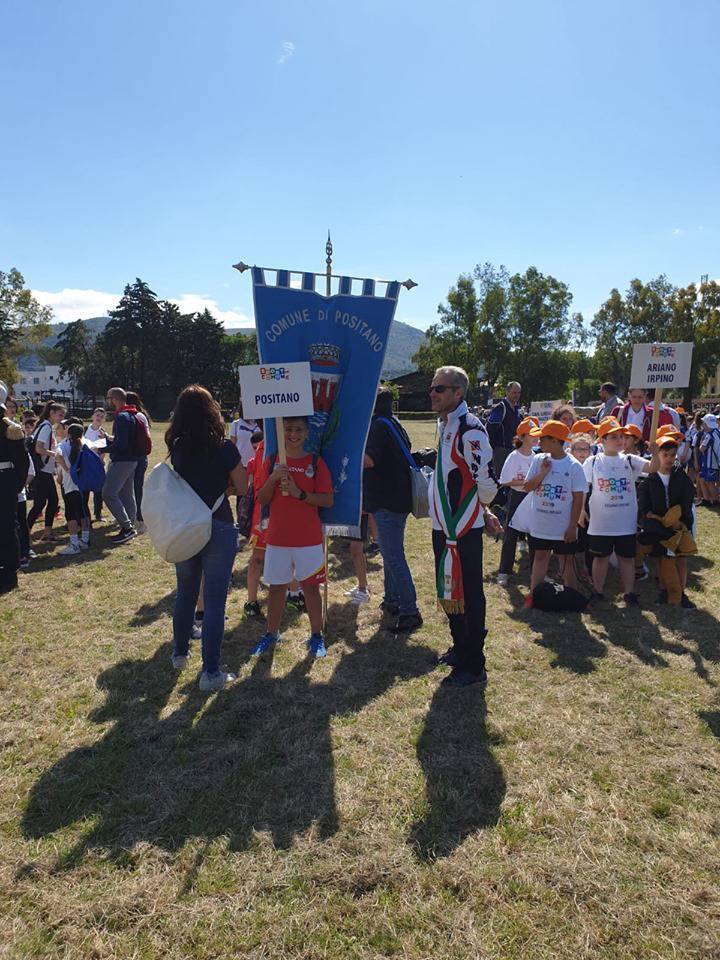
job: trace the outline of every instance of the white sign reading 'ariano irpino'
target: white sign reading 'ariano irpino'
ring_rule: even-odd
[[[292,363],[245,366],[239,368],[239,377],[243,411],[243,416],[247,419],[257,419],[294,416],[311,416],[313,412],[313,398],[309,362],[292,362]]]
[[[634,345],[630,383],[630,388],[659,388],[663,389],[676,388],[684,388],[689,385],[693,346],[693,343],[650,343]]]

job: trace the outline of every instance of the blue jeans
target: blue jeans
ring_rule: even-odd
[[[394,512],[382,508],[373,513],[377,526],[380,551],[383,558],[384,584],[384,600],[387,605],[398,605],[400,616],[417,613],[417,602],[415,586],[405,555],[404,546],[404,536],[407,514]]]
[[[202,625],[202,668],[204,673],[215,674],[219,672],[219,660],[224,630],[226,601],[234,561],[237,550],[237,532],[234,524],[222,521],[212,520],[212,536],[203,550],[188,560],[176,564],[177,590],[173,619],[174,654],[180,656],[188,655],[192,625],[202,577],[204,575],[204,599],[205,607]]]

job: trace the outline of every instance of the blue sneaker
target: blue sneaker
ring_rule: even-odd
[[[255,646],[251,651],[251,655],[255,656],[260,655],[267,651],[271,645],[279,641],[280,639],[280,635],[275,635],[267,631],[257,642]]]
[[[327,652],[322,634],[316,633],[311,635],[310,639],[308,641],[308,647],[309,651],[315,658],[327,657]]]

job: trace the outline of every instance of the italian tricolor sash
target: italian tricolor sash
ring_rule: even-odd
[[[451,444],[450,455],[453,466],[460,471],[461,487],[458,509],[452,511],[447,490],[445,485],[441,439],[438,449],[436,468],[433,476],[434,490],[433,503],[436,518],[445,536],[445,545],[438,559],[436,572],[438,603],[448,613],[464,613],[464,596],[462,570],[457,546],[458,540],[472,528],[481,506],[477,488],[467,464],[458,449],[459,429]]]

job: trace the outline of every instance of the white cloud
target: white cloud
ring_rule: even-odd
[[[679,236],[683,234],[685,232],[680,228],[674,228],[672,232],[673,236]]]
[[[296,48],[294,43],[290,41],[284,41],[281,46],[281,52],[277,60],[278,65],[284,65],[294,54]]]
[[[105,316],[118,305],[122,295],[90,289],[73,289],[67,288],[57,292],[33,290],[33,296],[42,304],[52,307],[54,321],[68,323],[76,320]],[[185,292],[180,298],[168,298],[170,302],[177,304],[182,313],[200,313],[206,309],[226,327],[253,327],[253,321],[251,317],[237,310],[222,310],[215,299]]]
[[[108,311],[114,309],[121,298],[121,294],[104,292],[91,289],[78,289],[66,288],[57,292],[51,292],[36,290],[32,291],[33,295],[40,303],[51,307],[56,321],[68,323],[80,319],[86,319],[108,315]]]
[[[245,314],[235,310],[224,310],[219,307],[216,300],[196,294],[186,293],[179,298],[168,298],[170,302],[176,304],[182,313],[200,313],[207,309],[218,320],[222,322],[225,327],[253,327],[253,320]]]

